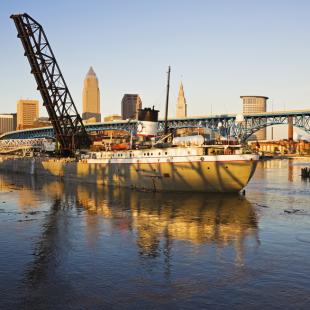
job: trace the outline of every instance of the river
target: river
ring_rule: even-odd
[[[253,178],[246,188],[245,195],[179,194],[168,194],[137,192],[123,189],[99,188],[93,185],[36,178],[22,175],[0,175],[0,309],[262,309],[309,309],[310,299],[310,181],[301,181],[300,172],[301,167],[310,167],[310,159],[274,160],[260,162]]]

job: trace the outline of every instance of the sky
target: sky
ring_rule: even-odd
[[[15,112],[17,99],[37,99],[41,102],[40,112],[41,116],[46,116],[42,101],[20,42],[13,22],[8,16],[18,13],[28,13],[42,25],[44,29],[78,110],[82,113],[82,94],[83,80],[90,66],[93,66],[98,78],[101,95],[101,111],[103,116],[120,112],[123,93],[139,93],[144,107],[154,106],[164,113],[167,72],[167,67],[171,66],[171,81],[169,115],[174,117],[179,85],[183,82],[189,116],[234,113],[240,113],[242,109],[241,95],[260,95],[269,97],[268,110],[310,109],[310,1],[302,0],[160,0],[153,1],[141,0],[91,0],[85,1],[61,0],[46,1],[36,0],[0,0],[0,67],[2,73],[0,79],[0,113]]]

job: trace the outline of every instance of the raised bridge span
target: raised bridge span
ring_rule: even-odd
[[[208,128],[219,131],[224,136],[235,137],[243,141],[245,141],[254,133],[261,129],[269,126],[285,124],[291,122],[293,126],[301,129],[310,134],[310,110],[294,110],[290,111],[285,111],[269,112],[250,114],[242,114],[243,118],[243,121],[238,120],[238,114],[229,114],[206,116],[179,118],[172,118],[168,120],[168,128],[187,128],[191,127]],[[54,138],[55,134],[52,127],[45,127],[43,128],[38,128],[9,132],[0,136],[0,140],[19,139]],[[135,133],[137,121],[136,120],[128,121],[124,120],[122,121],[105,122],[89,124],[85,124],[85,128],[87,132],[100,132],[104,130],[124,130]],[[161,131],[164,127],[164,121],[160,119],[158,126]]]

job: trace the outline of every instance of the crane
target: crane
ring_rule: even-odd
[[[17,37],[21,40],[25,53],[31,67],[31,72],[34,76],[37,84],[37,88],[40,92],[43,100],[43,104],[46,108],[54,130],[56,138],[60,145],[61,154],[65,156],[72,155],[77,149],[88,148],[91,142],[83,124],[82,118],[78,112],[55,57],[42,26],[27,13],[11,15],[16,27],[18,33]]]

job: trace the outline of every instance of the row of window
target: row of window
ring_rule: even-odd
[[[156,156],[156,155],[160,156],[163,154],[160,152],[156,153],[158,154],[151,152],[146,152],[140,155],[136,155],[133,153],[129,153],[129,157],[131,158],[133,157],[138,157],[138,158],[143,156],[147,157],[152,156]],[[116,153],[111,155],[110,158],[119,158],[121,157],[128,158],[128,153]],[[167,156],[168,154],[168,152],[164,152],[163,155]],[[92,158],[96,158],[96,156],[97,155],[93,154]],[[189,151],[186,153],[189,155],[191,155],[191,152]],[[105,157],[100,157],[103,158]]]
[[[125,158],[125,154],[126,155],[128,154],[119,153],[117,154],[113,154],[112,157],[123,157],[123,154]],[[144,153],[143,156],[150,156],[157,155],[152,153],[147,152],[149,153]],[[129,153],[129,157],[133,157],[133,154],[131,153]],[[158,155],[159,157],[161,154],[161,152],[159,152]],[[163,153],[166,155],[168,155],[168,152]]]

